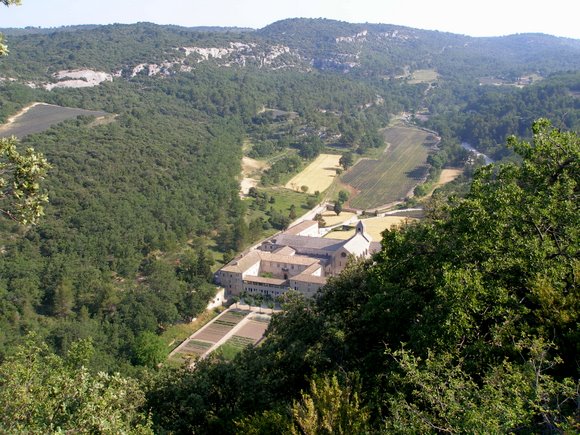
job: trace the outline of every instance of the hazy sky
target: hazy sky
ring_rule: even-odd
[[[260,28],[280,19],[297,17],[328,18],[357,23],[385,23],[478,36],[496,36],[516,33],[537,32],[580,39],[580,2],[575,0],[360,0],[130,0],[22,0],[23,6],[6,8],[0,5],[0,27],[24,27],[29,26],[54,27],[63,25],[82,24],[134,23],[140,21],[187,26],[231,26]]]

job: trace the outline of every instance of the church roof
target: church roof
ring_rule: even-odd
[[[370,244],[369,240],[362,234],[358,233],[349,239],[344,244],[344,249],[348,251],[349,253],[357,255],[364,255],[366,250],[368,251]]]
[[[289,246],[299,252],[302,249],[310,249],[326,251],[330,251],[330,252],[338,250],[344,243],[344,241],[335,239],[316,237],[308,237],[285,234],[281,234],[270,240],[270,242],[279,245]]]
[[[302,232],[314,226],[318,227],[318,222],[316,221],[309,220],[305,220],[292,227],[288,228],[284,233],[284,234],[293,235],[298,235]]]

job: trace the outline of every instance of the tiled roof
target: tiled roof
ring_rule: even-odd
[[[245,276],[244,281],[248,281],[257,283],[266,284],[272,284],[274,285],[281,286],[288,281],[287,280],[272,278],[263,277],[257,276]]]
[[[255,264],[260,261],[261,257],[258,251],[251,251],[245,255],[241,258],[237,260],[231,262],[222,269],[223,271],[230,272],[243,272],[248,269]]]
[[[327,281],[327,278],[325,277],[318,276],[306,274],[302,273],[291,278],[290,281],[307,282],[319,284],[325,285]]]
[[[292,227],[291,227],[284,232],[284,234],[293,235],[297,235],[302,232],[314,226],[318,227],[318,222],[316,221],[309,220],[305,220],[296,225]]]
[[[304,265],[308,266],[319,262],[316,258],[298,255],[284,255],[276,253],[271,253],[263,251],[253,251],[255,252],[259,252],[260,258],[264,261],[268,261],[280,263],[284,263],[298,265]]]
[[[374,241],[370,243],[369,253],[373,254],[380,251],[382,247],[381,244],[381,242],[376,242]]]
[[[294,249],[288,246],[284,246],[272,252],[275,254],[293,256],[296,252]]]
[[[270,239],[273,244],[289,246],[299,252],[303,249],[312,249],[332,252],[338,250],[344,243],[344,241],[335,239],[316,237],[310,237],[282,234]]]

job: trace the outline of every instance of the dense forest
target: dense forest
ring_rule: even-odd
[[[11,54],[0,59],[0,117],[4,120],[35,101],[110,113],[104,120],[84,115],[23,138],[17,148],[41,151],[51,167],[41,185],[49,199],[37,226],[0,219],[0,409],[0,432],[78,430],[93,432],[245,433],[496,432],[577,431],[578,303],[578,181],[580,106],[580,42],[543,35],[519,35],[501,38],[474,38],[386,25],[358,25],[327,20],[284,20],[255,32],[243,29],[194,29],[148,24],[76,27],[57,29],[5,29]],[[268,220],[249,218],[258,199],[269,206],[276,199],[255,190],[255,204],[239,198],[241,156],[276,160],[261,182],[274,186],[323,151],[362,155],[384,145],[380,130],[403,111],[416,123],[440,134],[440,147],[429,159],[433,176],[444,166],[464,166],[469,156],[459,144],[466,142],[503,164],[476,170],[469,166],[454,196],[435,195],[425,206],[427,217],[422,222],[384,233],[383,250],[370,261],[354,262],[342,276],[331,281],[315,301],[288,293],[284,313],[274,316],[264,344],[241,354],[234,362],[207,359],[194,370],[157,367],[168,348],[159,338],[167,328],[199,316],[215,293],[212,277],[217,266],[271,229],[287,226],[288,216],[270,207]],[[91,69],[112,75],[94,88],[52,88],[59,70]],[[436,70],[437,78],[413,81],[413,71]],[[541,79],[521,86],[517,80],[533,73]]]

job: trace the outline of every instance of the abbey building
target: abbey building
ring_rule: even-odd
[[[358,222],[355,233],[351,238],[344,240],[320,237],[318,221],[305,221],[268,239],[258,247],[236,258],[218,272],[217,277],[219,284],[224,287],[226,297],[240,294],[244,292],[268,296],[277,297],[289,289],[293,289],[311,297],[326,283],[328,277],[339,274],[344,268],[350,256],[367,257],[380,249],[380,243],[374,242],[366,231],[362,221]]]

